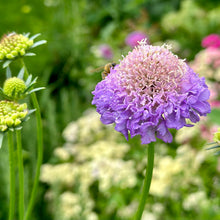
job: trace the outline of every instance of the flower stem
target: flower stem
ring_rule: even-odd
[[[31,93],[31,97],[33,104],[33,105],[36,110],[35,114],[36,118],[37,128],[37,137],[38,155],[37,164],[35,177],[30,199],[28,206],[28,208],[25,216],[25,220],[29,220],[30,219],[30,215],[32,211],[34,204],[36,196],[39,180],[40,172],[40,168],[42,163],[43,157],[43,133],[41,116],[40,109],[37,98],[35,93]],[[24,73],[25,78],[27,78],[29,75],[28,71],[24,62],[22,58],[21,61],[21,63],[24,68],[25,72]]]
[[[140,220],[142,216],[142,212],[143,213],[146,201],[146,200],[148,196],[151,183],[153,171],[154,161],[154,143],[150,143],[148,146],[148,162],[146,170],[145,178],[144,180],[142,192],[139,204],[138,209],[137,211],[134,219],[136,220]]]
[[[16,130],[16,134],[17,148],[18,166],[19,176],[19,220],[23,220],[24,214],[24,175],[23,160],[22,151],[21,134],[21,130]]]
[[[8,133],[8,137],[9,155],[9,159],[10,177],[10,196],[9,213],[9,220],[14,220],[15,204],[15,172],[14,155],[13,137],[13,132],[9,130]]]

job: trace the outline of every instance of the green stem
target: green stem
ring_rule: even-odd
[[[9,159],[10,177],[10,196],[9,213],[9,220],[14,220],[15,204],[15,172],[14,155],[13,137],[13,135],[12,131],[9,130],[8,133],[8,137],[9,155]]]
[[[37,139],[38,155],[36,171],[33,188],[32,189],[30,200],[29,202],[27,211],[25,216],[25,220],[29,220],[30,219],[30,215],[32,211],[34,204],[36,196],[39,180],[40,172],[40,168],[42,163],[43,157],[43,133],[41,116],[40,109],[37,99],[36,95],[35,93],[31,93],[31,97],[33,104],[33,105],[36,110],[35,114],[36,118],[37,128]],[[21,60],[22,66],[24,67],[25,71],[24,75],[26,79],[29,75],[28,71],[24,62],[22,58]]]
[[[154,143],[150,143],[148,147],[148,162],[146,170],[145,178],[144,180],[142,192],[139,204],[138,209],[136,213],[135,220],[140,220],[142,216],[146,202],[146,200],[148,196],[151,183],[153,171],[154,161]]]
[[[19,220],[23,220],[24,216],[24,175],[23,160],[22,151],[21,134],[21,130],[16,130],[16,134],[17,148],[18,166],[19,176]]]

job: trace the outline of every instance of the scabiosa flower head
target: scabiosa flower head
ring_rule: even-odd
[[[28,114],[27,105],[26,103],[22,104],[19,104],[14,102],[2,100],[1,102],[0,100],[0,132],[5,132],[10,128],[12,129],[17,127],[20,126],[20,125],[27,115]]]
[[[33,40],[31,40],[27,37],[21,34],[17,34],[13,32],[7,35],[4,35],[0,42],[0,58],[1,60],[6,59],[12,59],[15,57],[20,56],[18,55],[22,56],[24,55],[26,50],[33,45]]]
[[[113,58],[113,54],[112,49],[108,44],[103,44],[98,47],[100,56],[104,58],[104,59],[111,60]]]
[[[131,33],[126,37],[125,42],[127,45],[133,48],[138,45],[138,42],[142,40],[147,38],[146,34],[142,33],[144,32],[137,31],[135,31]],[[148,40],[147,41],[149,44]]]
[[[23,80],[16,77],[12,77],[8,79],[4,82],[3,90],[4,94],[8,96],[9,97],[13,98],[15,100],[22,98],[25,95],[23,94],[27,88],[24,81]]]
[[[216,34],[211,34],[207,36],[202,40],[202,47],[207,48],[211,48],[209,47],[214,48],[219,48],[220,46],[220,35]]]
[[[93,93],[94,97],[92,103],[97,106],[97,110],[101,115],[101,121],[105,124],[116,123],[115,129],[123,134],[128,140],[128,133],[133,137],[137,135],[141,135],[142,144],[145,144],[156,141],[156,136],[166,142],[172,142],[172,136],[168,128],[180,129],[184,126],[192,126],[191,124],[187,124],[186,119],[194,123],[200,120],[200,116],[204,116],[210,112],[210,106],[207,101],[210,94],[204,78],[200,78],[184,61],[180,59],[170,51],[168,46],[152,46],[147,44],[146,40],[142,40],[139,45],[122,60],[110,73],[104,80],[98,83]]]

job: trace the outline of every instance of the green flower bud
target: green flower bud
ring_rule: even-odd
[[[6,54],[6,58],[9,59],[13,59],[15,57],[13,55],[9,53],[10,54]]]
[[[19,53],[15,50],[14,50],[10,53],[14,56],[17,56],[18,54]]]
[[[20,125],[21,124],[21,120],[19,119],[15,119],[14,124],[16,126]]]
[[[6,124],[8,127],[12,127],[14,124],[14,120],[13,119],[8,117],[8,118],[5,119]]]
[[[21,118],[27,117],[26,116],[28,112],[26,110],[25,112],[21,112],[17,115]]]
[[[25,110],[26,108],[27,110],[27,104],[25,103],[21,104],[17,107],[18,112],[19,110],[20,112]]]
[[[2,131],[3,132],[7,130],[7,126],[5,125],[0,125],[0,131]]]
[[[215,133],[214,134],[214,141],[218,143],[219,145],[220,143],[220,128],[217,129],[219,130]]]
[[[27,107],[27,104],[25,103],[20,105],[20,104],[11,101],[7,101],[3,100],[4,101],[0,101],[0,131],[3,132],[10,128],[14,128],[20,125],[27,115],[28,113]]]
[[[19,55],[20,54],[21,56],[25,55],[26,51],[25,50],[29,49],[33,44],[34,43],[33,40],[29,40],[29,38],[21,34],[11,33],[11,34],[3,36],[0,42],[0,59],[13,59]]]
[[[12,77],[12,78],[7,79],[4,84],[3,89],[4,94],[11,98],[15,100],[17,100],[24,97],[25,94],[24,93],[27,87],[26,86],[24,81],[23,80],[16,77]]]

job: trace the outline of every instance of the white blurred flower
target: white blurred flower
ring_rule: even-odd
[[[142,216],[141,220],[157,220],[157,216],[150,212],[146,211],[144,211]]]
[[[184,127],[177,131],[175,138],[176,142],[179,143],[185,143],[189,140],[195,136],[200,134],[199,123],[196,124],[192,127]]]
[[[129,205],[119,209],[117,213],[118,216],[122,219],[128,219],[135,214],[136,210],[137,210],[138,204],[137,202],[133,202],[129,204]]]
[[[64,164],[59,164],[55,165],[45,164],[41,166],[41,171],[40,180],[43,182],[45,182],[52,185],[58,183],[63,184],[68,186],[72,186],[74,184],[75,176],[75,175],[77,172],[76,168],[71,164],[69,163],[62,163]]]
[[[102,158],[104,159],[95,160],[91,162],[93,173],[95,176],[99,181],[99,188],[101,192],[105,193],[113,186],[117,186],[121,188],[129,188],[135,186],[137,181],[136,176],[136,172],[133,161],[124,161],[120,159],[114,159]]]
[[[70,155],[64,148],[58,147],[60,148],[56,148],[54,151],[54,155],[56,156],[63,161],[67,161],[70,157]]]
[[[201,210],[199,209],[204,208],[208,206],[209,204],[209,202],[206,195],[204,191],[197,191],[199,192],[192,193],[187,196],[183,203],[183,208],[188,211],[191,210]]]

